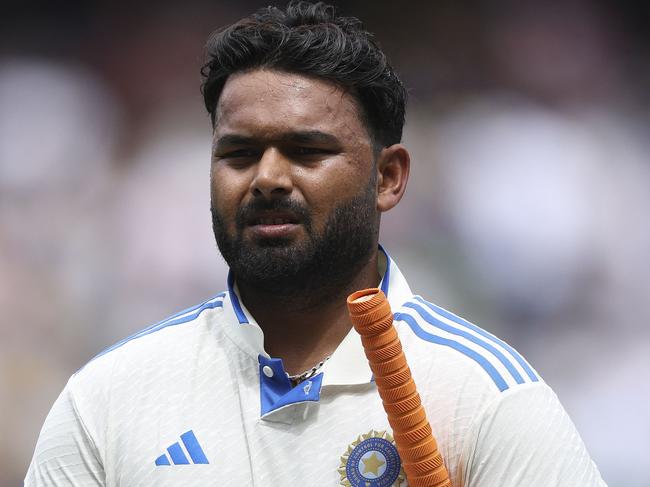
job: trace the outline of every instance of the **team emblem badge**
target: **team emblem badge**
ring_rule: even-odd
[[[349,446],[341,458],[341,463],[338,470],[341,476],[340,484],[349,487],[398,487],[404,482],[405,478],[401,465],[401,461],[392,436],[385,431],[377,431],[373,430],[368,433],[361,435],[353,442]]]

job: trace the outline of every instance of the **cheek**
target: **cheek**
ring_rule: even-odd
[[[229,225],[236,214],[237,210],[246,191],[247,186],[238,178],[229,177],[226,171],[211,169],[210,185],[211,205]]]
[[[365,190],[368,183],[367,179],[361,177],[357,172],[341,170],[330,177],[321,177],[311,181],[309,185],[309,191],[305,191],[310,208],[314,225],[318,230],[322,230],[331,216],[333,211],[342,204],[356,197]]]

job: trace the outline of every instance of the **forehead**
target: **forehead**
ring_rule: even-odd
[[[215,134],[233,131],[242,132],[252,131],[267,133],[283,132],[299,130],[318,130],[345,137],[368,138],[368,133],[362,120],[356,99],[345,89],[334,83],[321,79],[294,73],[262,69],[233,74],[229,77],[223,89],[216,109]]]

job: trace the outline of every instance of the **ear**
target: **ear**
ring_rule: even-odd
[[[383,148],[377,159],[377,209],[381,212],[385,212],[391,209],[399,203],[405,191],[408,179],[410,168],[410,156],[406,148],[401,144],[396,144]]]

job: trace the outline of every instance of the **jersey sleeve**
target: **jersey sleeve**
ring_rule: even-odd
[[[558,487],[600,487],[606,485],[600,475],[575,427],[551,388],[541,382],[517,387],[503,393],[488,406],[474,426],[474,433],[471,437],[463,485],[467,487],[518,487],[522,486],[533,487],[551,486]]]
[[[96,487],[105,485],[105,476],[98,450],[85,425],[77,408],[69,382],[54,404],[47,417],[40,433],[32,460],[25,478],[24,487],[56,487],[61,486],[84,487]]]

